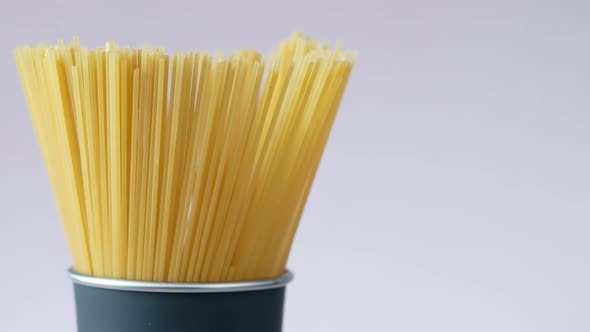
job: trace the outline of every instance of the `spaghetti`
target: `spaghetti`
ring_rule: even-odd
[[[230,281],[276,277],[284,272],[292,241],[356,56],[338,47],[332,50],[296,33],[267,59],[253,51],[241,50],[231,54],[178,53],[168,55],[158,48],[128,49],[108,42],[105,48],[90,50],[81,47],[77,39],[70,44],[22,46],[15,49],[15,58],[34,125],[77,272],[90,275],[123,279],[178,282]]]

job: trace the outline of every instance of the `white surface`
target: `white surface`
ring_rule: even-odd
[[[289,288],[285,331],[524,332],[589,331],[590,285],[590,223],[590,4],[586,1],[318,1],[306,0],[283,3],[272,1],[128,1],[20,0],[0,4],[0,34],[4,50],[0,55],[0,91],[4,107],[0,116],[0,285],[0,319],[3,331],[74,331],[73,297],[65,271],[69,264],[68,254],[9,49],[21,43],[51,42],[77,34],[85,45],[96,46],[109,39],[139,47],[144,41],[175,50],[251,47],[266,49],[298,28],[322,40],[344,39],[345,45],[361,52],[300,228],[290,264],[297,278]]]

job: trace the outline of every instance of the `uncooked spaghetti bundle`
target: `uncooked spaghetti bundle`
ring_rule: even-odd
[[[239,50],[228,55],[193,52],[168,54],[161,48],[144,47],[140,49],[122,48],[109,41],[104,48],[90,49],[81,47],[77,38],[69,44],[22,46],[15,49],[15,58],[37,136],[73,259],[73,272],[81,276],[120,280],[178,283],[212,283],[277,278],[284,274],[291,245],[325,145],[356,57],[353,53],[319,43],[295,33],[267,58],[252,50]]]

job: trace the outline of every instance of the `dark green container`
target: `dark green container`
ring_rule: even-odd
[[[286,284],[293,279],[293,274],[288,271],[279,278],[258,281],[192,284],[147,282],[90,277],[70,272],[74,284],[77,318],[78,332],[282,332],[282,319]]]

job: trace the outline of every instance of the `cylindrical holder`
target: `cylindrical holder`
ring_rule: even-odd
[[[74,283],[78,332],[281,332],[282,326],[283,308],[286,284],[293,279],[293,274],[287,271],[279,278],[256,281],[217,283],[169,283],[134,281],[86,276],[70,271],[70,276]]]

